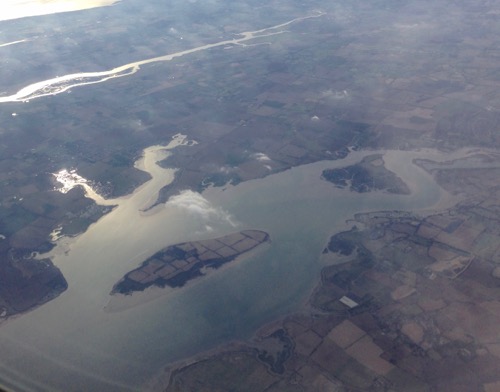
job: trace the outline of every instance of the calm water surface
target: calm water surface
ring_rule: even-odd
[[[320,178],[322,170],[358,162],[368,152],[354,152],[342,161],[325,161],[296,168],[260,179],[225,188],[208,189],[202,196],[190,192],[146,214],[139,212],[151,197],[173,174],[150,164],[145,169],[153,173],[153,179],[129,197],[117,200],[118,207],[89,228],[86,233],[66,243],[62,241],[55,249],[53,260],[68,280],[69,289],[55,300],[23,316],[8,322],[0,328],[1,372],[14,381],[27,378],[22,387],[34,390],[82,390],[105,391],[138,389],[167,364],[229,340],[249,338],[259,326],[284,314],[298,309],[318,281],[321,267],[319,256],[329,237],[336,230],[350,228],[344,222],[357,212],[386,209],[416,210],[449,204],[452,200],[433,180],[430,175],[410,162],[415,158],[447,160],[467,155],[465,151],[447,155],[428,150],[417,152],[390,151],[385,153],[386,166],[397,173],[412,188],[412,194],[407,196],[378,193],[358,194],[336,188]],[[273,242],[256,253],[180,290],[170,292],[146,303],[118,312],[104,312],[112,286],[128,271],[161,248],[173,243],[219,236],[230,232],[247,228],[267,230]]]

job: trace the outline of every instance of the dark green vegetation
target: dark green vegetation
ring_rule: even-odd
[[[500,211],[497,203],[500,193],[498,182],[498,156],[494,153],[486,153],[441,164],[430,161],[421,162],[451,194],[465,194],[467,200],[450,209],[420,217],[408,211],[386,211],[355,214],[355,228],[332,235],[322,255],[332,263],[323,268],[320,282],[310,297],[311,308],[300,314],[291,315],[269,327],[286,336],[292,351],[284,362],[284,373],[274,374],[272,387],[260,387],[259,391],[294,391],[311,392],[320,390],[351,391],[493,391],[497,388],[500,369],[498,345],[500,260]],[[237,350],[231,349],[196,364],[200,369],[207,368],[214,362],[246,352],[246,357],[239,355],[241,368],[261,360],[260,372],[267,367],[266,357],[254,353],[261,341],[257,341]],[[192,367],[186,367],[173,373],[171,380],[192,382]],[[236,379],[223,377],[227,390],[240,390]],[[465,168],[467,164],[478,165],[478,161],[489,168]],[[213,379],[207,374],[204,379],[212,386]]]
[[[140,267],[126,274],[123,279],[114,286],[111,294],[123,294],[128,295],[138,291],[142,291],[151,286],[176,288],[184,286],[188,281],[205,275],[207,269],[216,269],[232,261],[241,255],[253,249],[263,243],[269,241],[269,234],[256,230],[246,230],[222,237],[208,240],[184,243],[173,245],[161,250],[143,262]]]
[[[338,49],[347,39],[328,40],[339,30],[318,18],[319,24],[308,20],[288,27],[288,33],[256,40],[248,44],[269,42],[274,45],[237,46],[227,50],[221,48],[200,52],[169,62],[142,67],[137,74],[94,85],[74,88],[69,92],[28,102],[0,104],[0,234],[7,238],[0,241],[0,264],[7,266],[11,264],[8,254],[19,250],[44,251],[51,247],[50,233],[57,228],[62,228],[61,234],[76,235],[107,211],[101,211],[78,190],[63,195],[55,193],[53,174],[64,168],[77,170],[78,174],[88,179],[99,192],[108,197],[124,196],[149,178],[146,174],[135,169],[133,163],[146,146],[168,143],[173,135],[180,132],[199,142],[196,146],[179,149],[163,164],[179,168],[175,182],[161,193],[161,201],[183,189],[201,190],[210,184],[220,186],[260,177],[308,162],[346,155],[346,146],[365,146],[373,135],[367,124],[357,122],[354,115],[349,119],[336,118],[347,108],[332,109],[322,96],[324,82],[306,71],[322,64],[331,64],[331,56],[324,57],[329,45]],[[97,71],[230,38],[241,31],[259,29],[306,15],[311,9],[307,6],[262,3],[263,8],[250,4],[215,5],[209,7],[183,2],[153,3],[147,7],[137,1],[126,1],[116,6],[80,12],[44,16],[37,18],[2,22],[3,43],[33,37],[33,41],[1,48],[0,75],[2,81],[1,96],[12,94],[26,85],[69,73]],[[266,154],[271,161],[258,161],[255,154]],[[335,61],[348,72],[346,61],[336,57]],[[313,115],[322,116],[321,121],[311,124]],[[42,297],[33,292],[33,304]]]
[[[284,329],[278,329],[261,342],[262,348],[256,349],[258,353],[257,358],[261,361],[269,366],[269,370],[273,373],[279,374],[283,374],[285,371],[284,363],[290,358],[294,348],[294,344]],[[266,340],[271,340],[272,344],[270,345],[273,349],[266,348]]]
[[[322,177],[328,181],[333,183],[340,188],[344,188],[349,186],[350,190],[361,193],[368,192],[375,190],[383,190],[389,193],[400,194],[409,194],[410,190],[404,182],[392,172],[386,169],[381,154],[376,154],[364,158],[360,163],[343,168],[335,169],[328,169],[323,171]]]
[[[32,258],[11,253],[9,263],[3,263],[0,267],[0,319],[18,313],[26,311],[42,304],[54,298],[67,289],[67,283],[58,268],[54,267],[50,259],[33,260]]]
[[[356,238],[357,234],[358,235],[356,227],[351,230],[352,231],[339,233],[331,237],[329,242],[327,248],[324,249],[323,253],[333,252],[341,255],[348,256],[355,250],[357,245]]]
[[[244,381],[261,391],[392,391],[475,390],[494,391],[500,369],[497,347],[500,299],[498,292],[500,275],[499,224],[500,215],[496,208],[486,207],[498,191],[489,189],[486,180],[479,189],[489,196],[480,200],[481,207],[473,203],[466,203],[452,209],[422,217],[399,211],[357,214],[354,220],[365,228],[336,233],[331,238],[325,252],[331,254],[333,263],[322,270],[320,283],[310,298],[312,311],[285,317],[269,336],[282,341],[272,357],[262,347],[264,340],[257,340],[235,350],[229,347],[221,353],[172,373],[167,391],[176,391],[181,382],[189,385],[196,380],[203,380],[205,389],[224,384],[222,391],[244,391],[235,374],[220,371],[215,378],[209,373],[215,365],[232,358],[231,362],[221,366],[230,369],[237,363],[240,369],[251,369],[253,375]],[[255,385],[267,367],[266,385]],[[273,367],[276,358],[284,358],[279,368]]]
[[[178,131],[199,142],[195,147],[179,148],[162,164],[179,168],[174,183],[161,191],[160,202],[183,189],[201,190],[266,176],[301,164],[345,157],[351,149],[377,148],[414,149],[419,148],[500,147],[499,5],[493,1],[356,0],[347,2],[295,1],[204,2],[127,0],[113,7],[1,23],[2,43],[24,39],[29,41],[0,48],[1,96],[9,95],[31,83],[72,72],[105,70],[123,64],[231,38],[242,31],[262,28],[309,14],[314,8],[324,10],[324,16],[287,25],[282,34],[246,42],[256,46],[232,46],[199,52],[168,62],[143,66],[136,74],[26,103],[0,103],[0,314],[2,318],[33,308],[63,291],[67,283],[50,261],[32,259],[31,252],[51,249],[50,233],[59,226],[64,234],[77,235],[108,211],[93,205],[78,188],[64,195],[54,191],[53,172],[74,168],[106,196],[126,195],[149,178],[132,166],[145,146],[168,143]],[[339,390],[396,391],[449,390],[454,392],[499,390],[499,259],[499,170],[436,170],[436,177],[450,192],[466,195],[469,203],[422,219],[406,212],[355,216],[365,227],[332,237],[325,256],[351,263],[326,266],[310,302],[315,306],[312,315],[288,317],[277,330],[285,330],[265,347],[214,357],[175,372],[170,389],[180,391],[300,391]],[[324,174],[326,179],[361,192],[379,188],[393,193],[404,188],[378,166],[368,162]],[[178,272],[177,286],[201,272],[194,262],[192,271]],[[139,290],[147,277],[135,270]]]
[[[246,391],[250,392],[268,390],[272,391],[285,390],[280,388],[288,387],[287,392],[301,391],[292,386],[287,382],[282,382],[286,371],[284,364],[292,355],[294,348],[294,343],[288,334],[284,329],[277,329],[269,335],[259,338],[252,347],[241,346],[235,351],[228,351],[208,360],[202,360],[184,368],[172,372],[168,391],[194,391],[199,392],[208,391]]]
[[[198,362],[183,370],[173,374],[171,383],[168,390],[178,392],[192,392],[235,391],[247,392],[262,391],[266,389],[277,381],[278,377],[268,373],[267,369],[256,359],[254,353],[242,351],[235,354],[220,355],[216,360],[210,360]],[[207,380],[212,380],[208,383],[207,384]]]
[[[55,297],[67,288],[66,282],[59,269],[55,267],[49,259],[40,260],[33,257],[33,251],[44,252],[51,250],[53,246],[49,235],[55,228],[60,228],[61,234],[71,236],[83,232],[88,226],[110,210],[109,207],[96,206],[91,200],[83,197],[81,189],[75,189],[65,194],[48,190],[41,192],[34,192],[42,181],[37,183],[26,185],[20,189],[26,189],[22,197],[15,197],[5,200],[0,206],[0,271],[0,307],[6,310],[4,316],[9,316],[35,307]]]

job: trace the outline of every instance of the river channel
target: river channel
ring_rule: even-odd
[[[232,186],[208,189],[202,195],[187,191],[144,213],[161,186],[172,180],[173,170],[160,168],[155,162],[166,155],[164,147],[145,149],[145,156],[136,166],[152,174],[152,179],[130,195],[119,199],[105,201],[93,194],[97,202],[118,206],[75,239],[59,239],[51,257],[68,281],[69,289],[58,298],[20,317],[10,320],[0,327],[0,371],[13,386],[18,385],[24,390],[99,391],[145,390],[143,385],[169,363],[235,339],[248,339],[262,325],[292,311],[298,311],[319,279],[321,265],[319,256],[330,235],[338,230],[350,228],[345,222],[356,212],[379,210],[401,210],[422,211],[451,205],[455,200],[437,185],[429,174],[412,163],[414,158],[442,161],[466,157],[470,152],[463,150],[448,155],[431,150],[413,152],[383,151],[386,166],[404,180],[412,191],[411,195],[395,195],[379,192],[359,194],[338,188],[320,178],[323,169],[350,165],[375,151],[351,152],[346,159],[314,163]],[[261,250],[188,286],[118,312],[104,311],[110,300],[109,293],[114,284],[127,272],[160,249],[173,243],[216,237],[242,229],[260,229],[269,232],[272,243]],[[167,148],[189,148],[189,142],[179,134]]]

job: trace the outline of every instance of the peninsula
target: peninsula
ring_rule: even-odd
[[[359,163],[348,167],[324,170],[322,174],[322,178],[334,184],[340,188],[349,187],[350,190],[360,193],[375,191],[382,191],[394,194],[411,194],[408,186],[394,173],[385,167],[383,158],[381,154],[374,154],[366,157]]]

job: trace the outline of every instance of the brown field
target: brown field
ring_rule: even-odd
[[[331,330],[327,337],[340,347],[344,349],[350,346],[355,342],[365,336],[365,332],[349,321],[347,319]]]

